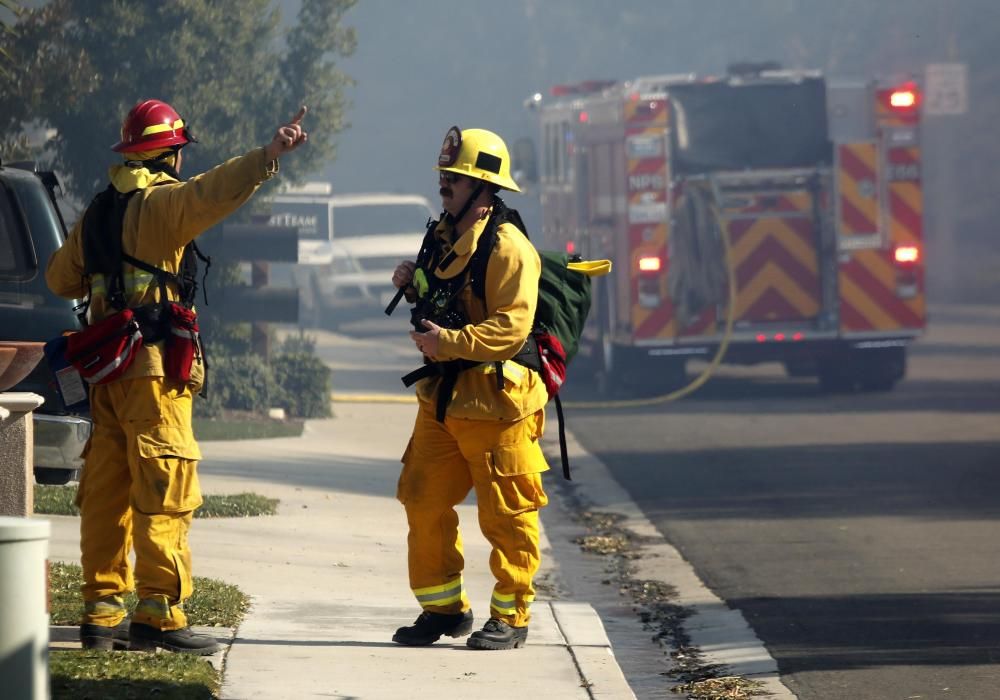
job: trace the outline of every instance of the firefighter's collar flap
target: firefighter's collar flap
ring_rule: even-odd
[[[449,263],[445,266],[438,268],[435,273],[440,279],[450,279],[464,270],[477,246],[479,238],[484,231],[489,220],[489,214],[484,218],[478,220],[448,249],[442,248],[441,261]],[[447,241],[452,227],[443,228],[439,226],[436,232],[440,241]]]

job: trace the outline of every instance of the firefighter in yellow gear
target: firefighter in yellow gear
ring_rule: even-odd
[[[201,455],[192,431],[192,402],[205,377],[201,357],[196,358],[188,383],[165,376],[163,341],[144,345],[122,378],[89,389],[94,431],[86,447],[76,502],[81,512],[81,553],[85,610],[80,630],[84,648],[109,649],[129,642],[132,649],[162,649],[204,655],[219,650],[214,637],[192,633],[181,605],[192,593],[192,568],[188,534],[194,510],[203,503],[196,468]],[[123,121],[121,141],[111,148],[124,156],[126,162],[109,168],[110,182],[119,193],[137,191],[128,202],[121,224],[122,252],[176,276],[187,244],[237,209],[253,195],[262,182],[277,174],[279,157],[306,142],[307,134],[300,125],[305,106],[291,121],[279,127],[270,143],[185,181],[180,178],[182,148],[194,140],[186,123],[170,105],[156,99],[139,102]],[[108,297],[109,280],[99,274],[85,275],[84,216],[73,228],[63,246],[49,259],[46,275],[48,286],[59,296],[81,299],[89,296],[88,319],[93,324],[116,312]],[[124,301],[129,309],[159,301],[160,288],[152,275],[125,263],[123,267]],[[122,596],[136,587],[139,603],[128,625]],[[169,300],[176,300],[181,290],[165,286]],[[134,573],[128,556],[135,547]]]
[[[539,568],[539,509],[548,503],[540,476],[549,468],[539,444],[543,431],[547,390],[537,373],[511,360],[523,346],[532,328],[541,270],[540,256],[525,235],[510,222],[491,222],[494,212],[504,205],[496,196],[498,189],[520,191],[510,175],[509,153],[501,138],[488,130],[451,128],[444,140],[437,167],[444,214],[432,233],[432,248],[415,261],[403,261],[394,271],[393,282],[419,310],[426,297],[444,288],[456,290],[454,307],[463,322],[451,328],[427,318],[409,335],[429,365],[444,367],[457,360],[465,366],[450,383],[441,376],[428,376],[415,384],[419,407],[413,433],[404,455],[397,496],[405,507],[408,523],[408,565],[411,590],[424,610],[413,625],[398,628],[392,640],[412,647],[432,644],[443,635],[458,637],[469,634],[473,626],[471,607],[463,583],[464,558],[456,507],[474,487],[477,497],[480,528],[492,547],[489,564],[496,581],[491,598],[489,620],[468,639],[468,646],[481,649],[506,649],[524,646],[534,594],[533,577]],[[468,281],[468,266],[481,236],[494,224],[497,240],[486,267],[484,300],[477,297]]]

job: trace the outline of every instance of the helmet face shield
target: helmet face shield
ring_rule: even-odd
[[[495,133],[481,129],[460,130],[458,126],[453,126],[446,134],[438,159],[437,171],[455,173],[494,184],[504,189],[519,192],[520,189],[510,176],[510,160],[508,150],[502,139]]]

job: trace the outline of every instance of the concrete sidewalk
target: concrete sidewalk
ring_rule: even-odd
[[[527,647],[521,650],[489,652],[467,649],[464,639],[445,638],[429,648],[406,648],[390,642],[393,630],[414,620],[420,611],[408,588],[406,569],[406,524],[403,509],[394,497],[401,456],[412,426],[415,405],[335,404],[336,418],[309,422],[302,438],[203,443],[202,486],[205,493],[229,494],[250,491],[281,499],[278,516],[246,519],[195,520],[191,535],[195,574],[234,583],[253,598],[253,606],[225,656],[222,698],[237,700],[256,698],[553,698],[634,698],[613,655],[599,618],[586,601],[553,600],[544,582],[556,566],[543,530],[543,562]],[[488,617],[493,580],[488,567],[489,546],[478,531],[474,502],[459,506],[466,556],[465,580],[479,628]],[[52,560],[78,561],[78,519],[53,517]]]

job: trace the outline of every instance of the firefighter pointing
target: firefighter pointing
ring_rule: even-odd
[[[548,393],[537,372],[512,361],[523,348],[532,328],[541,269],[539,254],[513,221],[520,218],[496,196],[500,189],[520,191],[510,176],[509,153],[503,141],[489,130],[452,128],[447,134],[438,161],[440,193],[445,211],[440,222],[431,222],[417,261],[403,261],[394,271],[393,282],[414,304],[412,341],[427,363],[403,380],[415,384],[419,407],[411,442],[405,451],[397,495],[405,508],[409,525],[409,584],[423,611],[413,625],[399,628],[392,638],[396,643],[414,646],[431,645],[443,635],[458,637],[471,633],[474,619],[463,582],[464,559],[455,506],[475,487],[481,529],[492,546],[490,566],[496,580],[485,625],[469,637],[468,646],[479,649],[508,649],[524,646],[534,594],[533,577],[539,566],[539,509],[547,503],[540,476],[548,467],[539,445]],[[471,279],[480,240],[496,242],[482,248],[488,259],[481,280]]]
[[[191,632],[181,604],[192,595],[192,572],[188,533],[194,511],[202,502],[196,466],[201,455],[192,432],[192,400],[203,384],[205,368],[194,310],[194,239],[245,203],[263,182],[278,173],[278,158],[308,141],[301,124],[306,107],[278,129],[269,143],[185,181],[180,176],[183,148],[195,140],[185,120],[166,102],[148,99],[136,105],[123,120],[120,141],[111,148],[126,159],[109,169],[110,185],[94,199],[61,248],[50,259],[46,275],[49,288],[63,297],[85,299],[88,328],[73,336],[66,357],[89,382],[93,425],[76,500],[81,512],[81,552],[85,609],[79,635],[84,648],[111,649],[127,639],[132,649],[211,654],[219,649],[214,638]],[[140,601],[127,628],[123,595],[135,587]],[[135,547],[134,573],[128,556]]]

